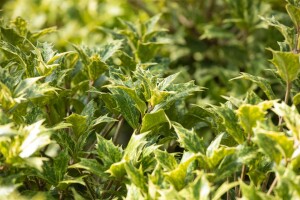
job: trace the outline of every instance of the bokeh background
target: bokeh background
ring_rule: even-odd
[[[119,18],[135,22],[144,21],[157,14],[161,13],[160,27],[168,30],[165,35],[167,43],[159,52],[169,59],[165,62],[168,62],[170,73],[181,70],[181,78],[185,80],[195,79],[197,84],[207,89],[198,96],[196,100],[199,103],[217,104],[225,101],[224,96],[233,96],[238,97],[246,94],[250,87],[264,99],[263,93],[257,86],[246,80],[239,80],[229,81],[233,78],[239,76],[240,72],[246,72],[255,75],[266,77],[271,81],[273,89],[278,96],[284,95],[280,87],[275,86],[281,83],[274,81],[274,75],[266,69],[273,68],[269,62],[270,54],[266,48],[279,49],[275,41],[284,40],[278,31],[268,26],[261,18],[275,15],[279,21],[287,24],[291,23],[288,19],[285,9],[285,1],[278,0],[156,0],[46,0],[1,0],[0,5],[2,18],[10,20],[20,16],[28,22],[29,29],[33,31],[43,28],[55,27],[53,33],[41,39],[53,43],[58,51],[63,51],[73,49],[71,43],[93,46],[101,45],[112,37],[104,30],[114,30],[122,26]]]

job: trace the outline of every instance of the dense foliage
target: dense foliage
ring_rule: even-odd
[[[300,1],[221,0],[149,1],[129,0],[49,1],[1,0],[0,59],[0,199],[201,199],[300,199],[300,117],[298,104],[300,104],[300,62],[299,58],[300,16]]]

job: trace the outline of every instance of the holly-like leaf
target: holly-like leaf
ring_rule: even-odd
[[[135,105],[136,103],[131,97],[128,93],[123,90],[119,88],[110,88],[111,92],[112,90],[114,100],[115,100],[121,113],[131,127],[135,129],[138,128],[139,124],[139,120],[140,114],[139,110],[137,109]]]
[[[137,168],[134,167],[132,163],[128,162],[129,163],[125,163],[125,167],[129,180],[135,185],[143,191],[146,192],[147,190],[146,180],[144,176],[142,168],[137,169]]]
[[[247,135],[252,135],[253,132],[252,127],[253,129],[256,125],[258,121],[263,121],[267,112],[265,111],[270,108],[271,108],[274,102],[275,101],[265,101],[255,105],[245,104],[239,107],[240,108],[236,111],[238,118],[239,116],[239,122],[242,127]]]
[[[87,127],[87,116],[84,116],[74,113],[69,116],[65,118],[68,123],[72,124],[72,128],[74,133],[77,138],[86,131]]]
[[[186,149],[190,151],[195,153],[199,153],[199,152],[204,154],[205,152],[205,148],[203,140],[192,130],[188,130],[183,127],[179,123],[173,122],[172,121],[172,126],[173,126],[176,133],[179,139],[178,140],[181,146]]]
[[[73,168],[84,169],[100,177],[104,177],[108,175],[105,173],[104,167],[96,160],[95,159],[91,159],[81,158],[79,162],[70,166],[69,167],[69,168]]]
[[[299,28],[300,26],[300,11],[299,7],[293,6],[295,5],[287,4],[286,7],[286,9],[291,19],[296,27]]]
[[[150,130],[155,127],[163,123],[169,123],[170,127],[171,125],[171,123],[164,111],[162,109],[158,111],[153,113],[149,113],[145,114],[145,115],[142,120],[141,132],[145,132]]]
[[[290,107],[283,102],[281,103],[276,103],[275,102],[273,111],[278,115],[282,117],[283,117],[284,121],[285,121],[286,125],[292,132],[296,138],[300,138],[300,116],[295,106],[294,105]]]
[[[244,79],[249,80],[257,84],[263,91],[267,96],[269,100],[274,100],[276,97],[273,91],[269,82],[264,78],[258,76],[254,76],[250,74],[246,73],[241,73],[241,76],[235,78],[230,80],[239,79]]]
[[[103,163],[104,166],[108,168],[114,163],[121,161],[122,157],[122,150],[121,148],[114,145],[112,141],[113,140],[107,140],[101,136],[97,135],[97,143],[96,147],[99,157]]]
[[[188,168],[192,162],[196,159],[196,156],[194,155],[192,156],[183,162],[182,162],[173,170],[165,173],[166,178],[175,188],[178,191],[185,187],[186,183],[185,182],[186,177]]]
[[[238,123],[238,119],[233,109],[231,109],[228,107],[224,105],[220,106],[222,107],[215,107],[214,109],[217,114],[223,119],[223,124],[225,128],[229,135],[231,135],[235,141],[241,144],[245,141],[245,137],[242,129],[239,125]]]
[[[280,77],[289,84],[290,83],[297,78],[300,70],[299,55],[292,52],[284,52],[271,50],[272,54],[273,54],[273,58],[271,61],[275,66]]]
[[[177,167],[177,163],[175,157],[167,152],[159,150],[156,150],[155,153],[155,157],[158,163],[165,169],[169,171],[173,170]]]

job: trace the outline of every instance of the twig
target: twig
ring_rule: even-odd
[[[242,167],[241,177],[241,181],[243,181],[245,177],[246,171],[246,166],[244,163]],[[242,193],[241,194],[241,190],[239,187],[238,197],[241,197]]]
[[[226,193],[226,200],[230,200],[230,196],[229,189]],[[229,178],[227,178],[227,183],[229,183]]]
[[[116,131],[113,138],[113,143],[115,144],[117,141],[121,131],[121,128],[124,122],[124,118],[122,117],[118,124],[118,125],[116,129]]]
[[[267,186],[270,178],[270,173],[268,173],[267,176],[262,185],[262,191],[266,191],[267,190]]]
[[[267,193],[269,196],[271,194],[273,190],[277,183],[278,179],[277,176],[272,183]]]

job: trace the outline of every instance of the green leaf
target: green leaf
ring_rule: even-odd
[[[87,67],[88,71],[89,79],[94,81],[101,75],[108,70],[108,67],[106,63],[102,61],[99,55],[95,54],[89,58],[89,65]]]
[[[290,4],[287,4],[286,7],[288,13],[291,19],[296,27],[300,27],[300,9],[297,7]]]
[[[284,43],[289,46],[289,49],[287,50],[291,51],[294,47],[294,32],[293,28],[291,28],[277,21],[274,16],[271,18],[267,18],[261,17],[261,19],[262,19],[268,23],[270,25],[274,27],[279,31],[280,31],[282,35],[283,35],[285,39]]]
[[[293,103],[296,107],[299,103],[300,105],[300,93],[297,93],[293,98]]]
[[[273,59],[271,61],[275,66],[279,75],[286,83],[290,83],[298,77],[299,69],[300,71],[299,55],[292,52],[285,52],[275,51],[270,49],[273,55]]]
[[[298,112],[296,107],[294,105],[290,107],[283,102],[281,104],[277,103],[274,104],[274,108],[273,110],[275,113],[283,118],[289,130],[291,130],[291,131],[295,137],[299,139],[300,137],[300,116]]]
[[[177,166],[177,162],[174,156],[169,153],[165,151],[157,150],[155,150],[155,157],[157,161],[159,164],[160,165],[165,169],[169,171],[174,170]]]
[[[185,199],[196,199],[207,200],[211,199],[210,194],[212,187],[211,189],[211,184],[207,179],[206,175],[202,172],[197,174],[197,178],[189,185],[187,187],[180,191],[181,196],[185,197]]]
[[[276,97],[273,91],[269,82],[264,78],[258,76],[254,76],[250,74],[246,73],[241,73],[241,76],[235,78],[230,80],[239,79],[244,79],[249,80],[257,84],[263,91],[267,96],[269,100],[273,100],[277,98]]]
[[[100,165],[98,161],[94,159],[92,159],[80,158],[80,162],[77,163],[70,166],[68,167],[71,168],[75,168],[84,169],[102,178],[103,177],[107,176],[106,175],[104,172],[105,170],[102,165]]]
[[[119,121],[115,119],[107,116],[107,114],[103,116],[101,116],[92,121],[92,125],[95,126],[102,123],[108,123],[115,122]]]
[[[270,138],[268,134],[260,133],[256,133],[254,138],[253,140],[260,148],[263,152],[264,153],[272,159],[277,165],[281,162],[282,158],[282,155],[280,151],[280,148],[278,149],[279,146],[278,145],[274,139]],[[277,149],[276,147],[277,144]]]
[[[146,103],[142,100],[141,99],[137,94],[135,89],[133,89],[123,86],[106,86],[109,88],[117,88],[123,91],[129,95],[134,102],[135,107],[139,110],[143,116],[147,109]]]
[[[211,142],[211,143],[208,147],[206,151],[206,156],[210,157],[212,156],[214,151],[216,151],[219,147],[222,139],[224,135],[224,133],[223,133],[219,135]]]
[[[129,142],[124,152],[123,160],[124,159],[128,161],[132,161],[134,165],[135,164],[139,161],[140,157],[141,156],[143,151],[142,150],[147,143],[146,139],[146,135],[149,133],[147,132],[136,135],[135,132],[131,137]]]
[[[274,102],[275,101],[264,101],[257,105],[243,104],[245,105],[240,106],[238,110],[236,111],[237,115],[239,118],[239,122],[242,127],[245,131],[246,135],[248,135],[248,137],[253,134],[253,132],[252,127],[253,129],[256,125],[258,121],[263,121],[267,112],[265,111],[270,108],[271,108]]]
[[[171,75],[165,78],[161,81],[159,83],[157,87],[160,91],[162,91],[168,88],[174,81],[176,79],[180,73],[181,72],[177,72],[177,73]]]
[[[149,131],[153,128],[154,128],[163,123],[169,123],[169,124],[171,128],[171,123],[164,111],[164,110],[161,109],[156,112],[152,113],[146,113],[142,120],[142,124],[140,132],[144,132]]]
[[[190,151],[195,153],[199,153],[199,152],[204,154],[205,152],[205,148],[203,140],[201,139],[200,138],[195,131],[191,130],[191,131],[186,129],[179,124],[180,123],[172,122],[172,125],[179,139],[178,140],[178,141],[182,147]]]
[[[149,61],[154,58],[154,57],[159,49],[161,48],[164,43],[158,42],[149,42],[143,43],[139,41],[138,45],[137,54],[141,62],[144,63]]]
[[[105,62],[121,48],[122,44],[123,41],[121,40],[115,40],[109,43],[109,44],[104,46],[101,50],[100,55],[103,62]]]
[[[180,100],[189,96],[194,92],[201,91],[202,88],[199,87],[194,84],[194,81],[192,81],[185,83],[173,84],[169,86],[167,91],[172,91],[174,92],[165,99],[165,100],[158,104],[153,108],[152,112],[155,112],[160,109],[167,109],[176,101]]]
[[[122,157],[122,150],[121,148],[114,145],[112,141],[113,140],[107,140],[101,136],[97,135],[97,143],[96,147],[99,157],[103,163],[103,165],[107,168],[108,168],[114,163],[121,161]]]
[[[221,199],[222,195],[224,195],[227,191],[236,186],[240,184],[237,182],[227,183],[229,182],[225,182],[219,187],[218,188],[214,194],[212,200],[217,200]]]
[[[256,188],[255,187],[253,184],[247,185],[242,181],[238,181],[240,182],[240,186],[242,191],[243,198],[246,199],[264,200],[270,200],[275,198],[273,197],[267,196],[265,193],[261,192]]]
[[[232,136],[234,140],[240,144],[241,144],[245,141],[245,137],[242,128],[239,126],[237,117],[233,110],[230,108],[224,105],[220,106],[222,107],[215,107],[214,109],[217,114],[223,119],[223,124],[228,134]]]
[[[113,176],[117,178],[122,178],[124,177],[126,173],[125,166],[126,161],[124,160],[120,160],[122,161],[112,164],[108,170],[105,172],[109,173]]]
[[[136,169],[130,161],[129,163],[125,163],[125,167],[128,177],[130,181],[144,192],[148,191],[147,190],[146,180],[144,176],[142,168]]]
[[[220,161],[222,161],[225,157],[235,153],[236,152],[236,148],[234,147],[228,147],[222,146],[217,149],[215,149],[212,153],[210,157],[206,157],[206,159],[204,159],[204,162],[208,162],[206,163],[210,169],[212,169],[219,165]]]
[[[125,200],[136,200],[145,199],[145,198],[142,194],[140,188],[134,184],[131,183],[130,185],[126,185],[127,190],[127,194]]]
[[[112,90],[114,100],[115,100],[121,113],[130,126],[135,129],[138,128],[139,124],[140,113],[138,109],[137,109],[135,105],[136,103],[130,96],[129,94],[128,94],[123,90],[119,88],[110,88],[111,92]]]
[[[71,115],[65,118],[68,123],[72,124],[72,128],[74,133],[77,138],[86,131],[87,127],[87,116],[83,116],[75,113],[72,113]]]
[[[193,155],[185,161],[180,163],[176,168],[176,169],[173,170],[165,173],[166,178],[175,188],[178,191],[184,188],[186,184],[185,180],[187,175],[188,168],[192,162],[197,158],[195,157],[197,156]]]

